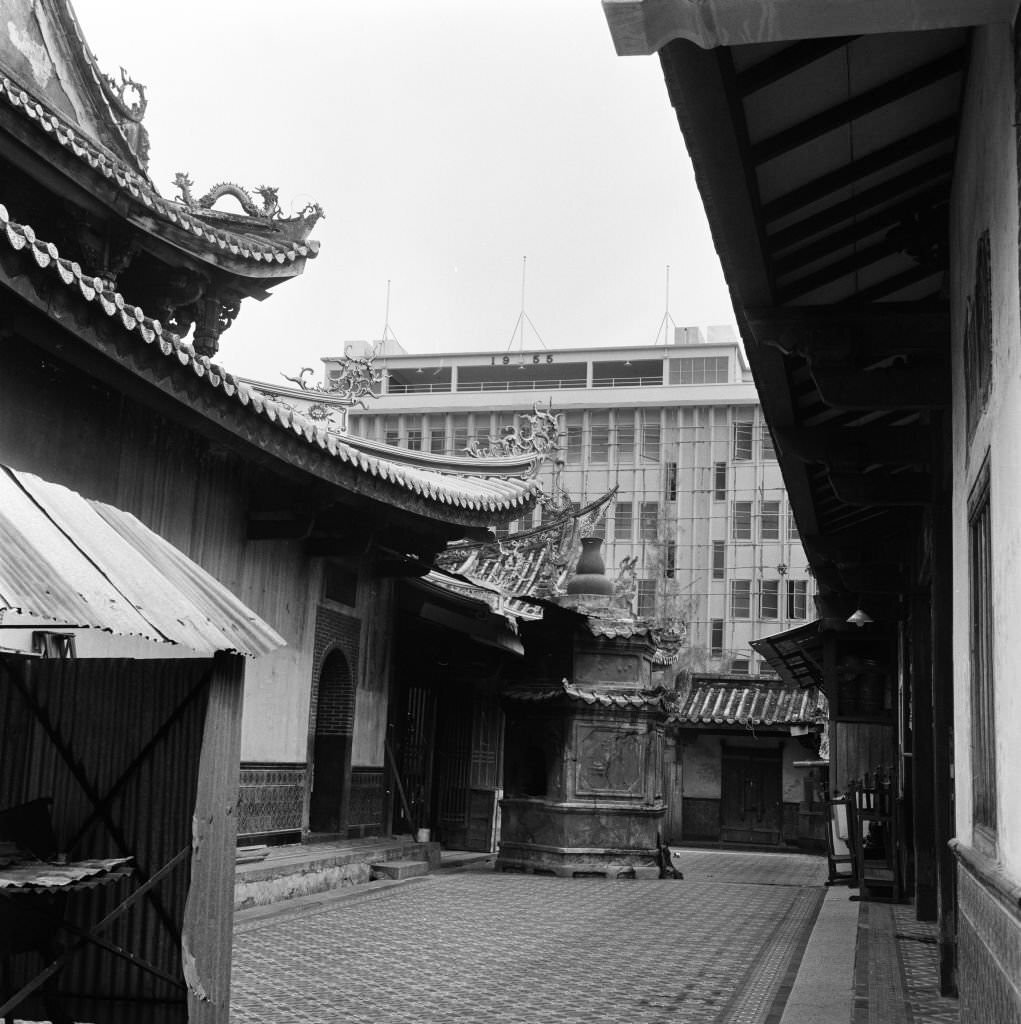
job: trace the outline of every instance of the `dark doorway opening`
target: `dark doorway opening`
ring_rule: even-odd
[[[345,813],[349,797],[355,696],[353,680],[346,657],[341,650],[333,650],[324,660],[320,673],[313,745],[313,776],[309,813],[310,831],[320,833],[341,833],[346,829]]]

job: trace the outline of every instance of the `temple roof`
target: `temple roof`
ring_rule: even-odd
[[[670,715],[668,722],[679,725],[774,726],[786,727],[794,725],[808,726],[825,724],[828,717],[828,707],[825,695],[816,687],[804,687],[777,682],[753,682],[746,680],[722,680],[718,678],[696,678],[674,712]]]
[[[518,687],[504,691],[503,696],[510,700],[539,703],[552,701],[564,698],[592,705],[608,707],[646,709],[650,708],[663,709],[668,692],[658,688],[646,691],[630,691],[614,692],[601,689],[595,690],[576,686],[565,679],[559,685],[546,687]]]
[[[437,556],[436,563],[441,572],[432,574],[438,584],[458,592],[485,600],[495,610],[523,619],[538,619],[542,617],[542,606],[525,598],[547,598],[561,591],[563,582],[577,558],[581,536],[598,522],[616,493],[614,489],[579,509],[569,507],[553,514],[548,521],[531,530],[519,532],[493,542],[459,542],[451,545]],[[494,460],[473,458],[468,461],[485,465]],[[365,446],[364,439],[351,439],[354,444]],[[450,579],[452,573],[460,580]]]
[[[54,142],[73,160],[61,169],[100,173],[114,188],[123,205],[121,211],[137,229],[163,236],[172,244],[208,258],[233,259],[235,271],[259,277],[288,277],[319,250],[318,243],[307,238],[323,211],[313,204],[295,217],[282,218],[272,195],[263,197],[263,207],[257,207],[242,188],[224,183],[196,200],[181,183],[187,176],[179,175],[180,202],[162,198],[147,174],[148,135],[142,123],[146,103],[144,89],[121,72],[120,82],[103,73],[88,46],[68,0],[13,0],[4,6],[8,19],[7,39],[0,38],[0,110],[21,118],[23,131],[36,138],[32,148],[40,153]],[[229,191],[240,199],[246,216],[212,210],[212,202]]]
[[[114,330],[78,332],[80,338],[172,394],[178,402],[206,412],[219,423],[252,440],[252,421],[271,433],[266,445],[282,452],[286,441],[298,442],[299,453],[293,460],[350,490],[442,521],[487,527],[495,513],[498,519],[512,518],[528,511],[540,495],[537,460],[507,459],[502,472],[488,460],[464,459],[442,471],[407,462],[398,448],[374,452],[357,449],[312,420],[262,396],[237,381],[235,377],[168,330],[97,277],[87,276],[78,263],[62,258],[55,244],[39,238],[30,225],[18,224],[0,204],[0,263],[8,284],[45,314],[69,321],[99,317]],[[333,465],[344,472],[322,473]],[[310,459],[311,455],[325,456],[325,463]]]

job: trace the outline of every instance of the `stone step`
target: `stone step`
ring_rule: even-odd
[[[429,862],[422,860],[392,860],[370,864],[373,877],[394,879],[398,880],[426,875],[429,871]]]

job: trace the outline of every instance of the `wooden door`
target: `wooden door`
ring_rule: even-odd
[[[782,805],[781,786],[781,762],[779,750],[725,750],[722,759],[721,833],[722,841],[761,844],[778,844],[781,840]]]

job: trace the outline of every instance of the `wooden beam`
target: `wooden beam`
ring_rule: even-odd
[[[776,254],[840,226],[880,206],[908,198],[923,189],[927,190],[938,181],[946,183],[944,194],[949,196],[949,182],[953,172],[953,154],[943,154],[921,165],[860,192],[852,198],[832,205],[787,227],[767,234],[766,243],[770,254]]]
[[[836,170],[820,176],[762,205],[763,215],[767,222],[786,216],[835,192],[855,184],[868,177],[936,146],[954,142],[957,130],[957,119],[952,117],[943,119],[899,139],[859,159],[850,161]]]
[[[888,278],[873,285],[859,290],[855,295],[855,301],[861,303],[872,302],[886,297],[927,279],[938,275],[942,276],[946,272],[939,269],[922,265],[918,265],[901,273]]]
[[[777,349],[789,356],[800,356],[807,362],[801,371],[803,377],[828,367],[859,372],[889,364],[894,357],[935,360],[946,365],[949,359],[949,321],[944,311],[919,310],[915,305],[892,305],[870,308],[842,305],[819,307],[751,309],[746,312],[757,345]]]
[[[923,212],[947,204],[947,187],[941,186],[914,194],[904,202],[885,207],[870,215],[855,218],[844,226],[828,232],[773,259],[772,266],[777,276],[782,276],[824,258],[840,249],[895,226],[918,215]]]
[[[737,84],[740,94],[745,97],[780,80],[838,50],[857,39],[857,35],[799,41],[737,73]]]
[[[840,500],[852,506],[880,507],[899,506],[919,506],[931,504],[933,489],[932,477],[927,473],[911,472],[893,474],[874,472],[865,474],[859,473],[830,473],[829,478],[834,491]]]
[[[795,428],[773,429],[776,443],[783,453],[806,462],[820,463],[837,470],[857,470],[876,465],[900,466],[904,465],[927,466],[933,461],[933,440],[929,429],[921,426],[867,426],[863,427],[803,430]]]
[[[777,302],[782,305],[840,279],[898,254],[884,237],[882,241],[860,249],[845,257],[828,264],[814,271],[785,284],[778,285],[776,291]],[[934,272],[939,269],[946,268],[934,268]]]
[[[841,579],[848,590],[857,593],[886,594],[903,594],[908,588],[906,573],[903,565],[898,562],[871,562],[838,567]]]
[[[845,367],[812,365],[812,375],[824,403],[832,408],[845,410],[900,411],[935,409],[950,405],[950,375],[948,369],[941,365],[909,366],[905,367],[896,366],[884,369],[850,372]]]
[[[893,79],[764,139],[752,146],[751,154],[754,164],[759,165],[801,146],[835,129],[893,103],[963,70],[967,53],[963,48],[952,51],[909,71],[899,74]]]

